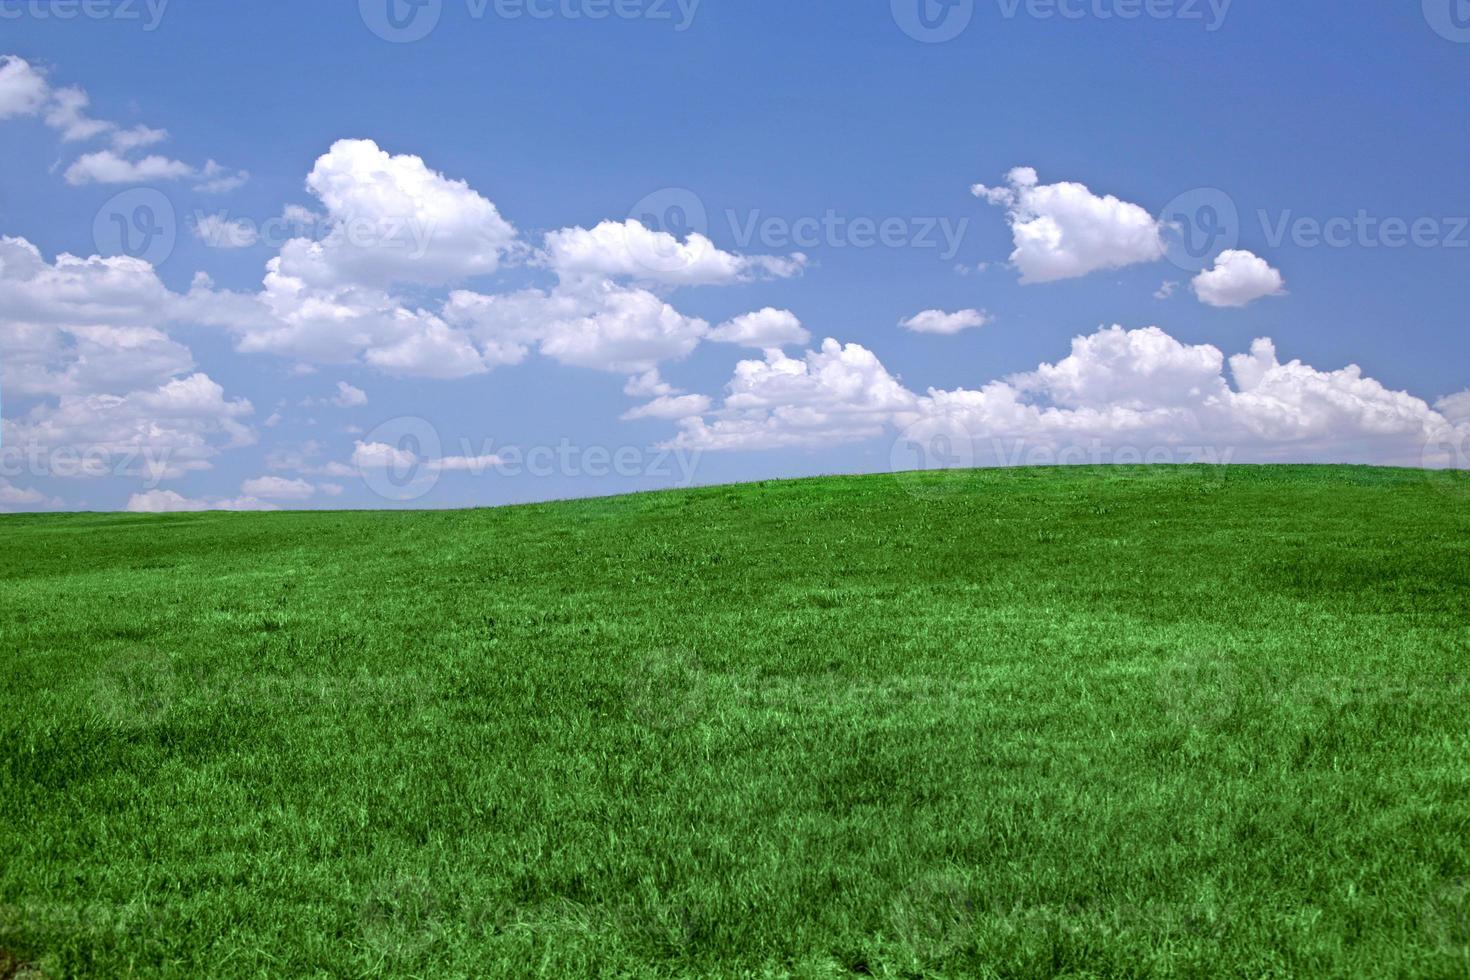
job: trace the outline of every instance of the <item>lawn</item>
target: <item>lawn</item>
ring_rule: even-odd
[[[1470,492],[1452,476],[1351,467],[999,470],[819,479],[466,512],[0,516],[0,976],[26,962],[47,976],[1238,977],[1468,977],[1470,961]]]

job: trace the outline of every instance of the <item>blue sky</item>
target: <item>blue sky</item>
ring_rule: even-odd
[[[387,3],[0,3],[0,55],[11,56],[11,105],[0,82],[0,233],[40,254],[0,308],[6,425],[0,508],[475,506],[696,483],[893,468],[914,451],[916,463],[1063,458],[1069,446],[1127,463],[1130,451],[1181,461],[1203,446],[1225,459],[1465,464],[1470,241],[1465,110],[1470,14],[1450,0],[1394,4],[993,0],[864,0],[847,3],[685,0],[393,3],[414,41],[388,40]],[[425,174],[434,207],[491,201],[496,220],[433,228],[429,275],[408,256],[321,259],[331,272],[307,288],[350,320],[369,305],[418,317],[403,343],[359,342],[366,331],[293,319],[290,343],[259,305],[266,265],[295,237],[309,245],[358,217],[382,231]],[[174,246],[146,255],[152,270],[96,265],[74,281],[53,273],[60,254],[106,260],[129,251],[113,225],[117,196],[141,188],[156,196],[123,198],[125,225],[148,200]],[[1238,214],[1195,267],[1158,252],[1181,230],[1148,223],[1178,199],[1183,215],[1224,199]],[[243,248],[200,239],[201,216],[263,228],[292,204],[317,215],[311,224]],[[512,339],[502,313],[469,326],[449,316],[452,291],[499,298],[529,288],[538,294]],[[673,263],[726,265],[688,286],[665,266],[642,275],[611,254],[687,243],[690,229],[710,239]],[[713,339],[727,320],[767,308],[799,319],[774,350]],[[478,367],[452,370],[421,346],[446,322]],[[546,235],[603,224],[628,237],[567,236],[580,265],[552,256]],[[158,279],[168,295],[133,281],[126,308],[98,313],[113,275]],[[86,91],[91,134],[54,116],[71,88]],[[128,448],[173,457],[165,477],[127,471]],[[623,223],[658,212],[678,240],[638,238]],[[367,187],[384,174],[405,180],[385,214]],[[61,476],[68,446],[106,472]],[[624,472],[600,475],[599,453],[638,452]],[[558,458],[533,475],[512,460],[537,448]],[[694,201],[706,219],[670,222],[669,204]],[[401,419],[425,419],[441,446],[424,446]],[[926,310],[937,314],[914,324],[965,326],[949,334],[899,327]],[[169,388],[202,375],[222,393]],[[921,41],[920,4],[943,41]],[[888,243],[867,241],[863,222],[891,229]],[[814,239],[795,242],[787,232],[827,222]],[[623,417],[662,396],[656,417]],[[652,346],[634,344],[638,330],[664,331]],[[596,344],[639,346],[631,361]],[[1335,245],[1313,240],[1320,224],[1340,234]]]

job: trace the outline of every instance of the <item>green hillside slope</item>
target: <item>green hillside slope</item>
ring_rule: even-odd
[[[1470,496],[1455,478],[1389,469],[1237,468],[1025,470],[809,480],[472,512],[0,517],[0,963],[33,963],[50,976],[524,976],[1467,977],[1470,966]]]

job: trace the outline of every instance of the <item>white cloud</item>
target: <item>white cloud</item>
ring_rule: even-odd
[[[162,332],[160,326],[178,318],[181,298],[167,289],[146,262],[126,257],[82,258],[64,254],[48,264],[34,245],[24,239],[0,237],[0,323],[0,379],[8,392],[35,396],[96,393],[124,393],[139,387],[156,386],[195,367],[189,351]]]
[[[624,388],[624,393],[631,397],[657,397],[679,393],[679,390],[663,381],[658,370],[653,369],[630,378]]]
[[[368,404],[369,400],[365,392],[346,382],[337,382],[338,395],[331,402],[338,407],[343,408],[361,407]]]
[[[75,86],[52,90],[50,104],[45,116],[46,124],[60,133],[63,140],[68,142],[87,140],[116,129],[112,123],[91,118],[85,114],[91,100],[85,91]]]
[[[1285,292],[1283,276],[1263,259],[1246,250],[1226,250],[1217,257],[1214,268],[1201,272],[1192,282],[1192,288],[1202,303],[1217,307],[1243,307],[1261,298],[1281,295]]]
[[[128,160],[111,150],[102,150],[82,156],[66,170],[65,178],[71,185],[139,183],[174,180],[194,176],[194,169],[183,162],[153,154],[138,160]]]
[[[749,360],[738,363],[721,409],[709,418],[695,417],[681,420],[682,433],[671,444],[683,448],[732,450],[827,445],[869,438],[881,434],[896,412],[911,408],[918,400],[891,376],[871,352],[857,344],[844,345],[827,338],[819,351],[808,351],[803,358],[790,358],[777,349],[766,350],[764,361]]]
[[[5,444],[33,447],[52,456],[63,450],[98,460],[128,460],[149,472],[142,474],[155,479],[171,479],[193,471],[211,469],[211,460],[223,450],[253,444],[254,432],[240,420],[254,412],[247,400],[227,401],[222,388],[205,374],[200,373],[172,380],[155,389],[134,391],[122,396],[101,394],[61,397],[55,404],[41,403],[19,417],[5,420]],[[76,474],[84,476],[103,475],[93,471]]]
[[[120,129],[112,133],[111,139],[114,149],[124,153],[137,149],[153,145],[167,140],[169,135],[166,130],[151,128],[143,125],[139,125],[126,130]]]
[[[247,171],[227,169],[211,159],[206,162],[205,166],[192,174],[196,179],[195,190],[208,194],[222,194],[235,190],[247,183],[250,175]]]
[[[1180,284],[1178,281],[1165,281],[1154,294],[1154,298],[1162,301],[1171,299]]]
[[[168,131],[139,124],[128,128],[89,115],[90,97],[80,86],[53,87],[43,73],[18,56],[4,56],[0,58],[0,121],[13,117],[40,116],[46,125],[57,132],[64,142],[81,142],[108,135],[113,148],[83,155],[66,170],[65,177],[71,185],[133,183],[198,178],[197,191],[216,192],[236,189],[249,178],[244,171],[232,172],[211,160],[202,169],[157,154],[131,161],[126,154],[166,140]]]
[[[36,490],[17,487],[0,477],[0,505],[23,506],[37,506],[47,502],[45,495]]]
[[[1470,423],[1470,389],[1440,399],[1434,404],[1437,410],[1453,423]]]
[[[1076,461],[1090,460],[1093,448],[1132,450],[1141,461],[1151,449],[1187,449],[1199,459],[1242,462],[1347,462],[1404,465],[1436,464],[1425,448],[1470,437],[1470,423],[1458,426],[1415,396],[1389,390],[1354,367],[1324,372],[1295,361],[1281,363],[1270,340],[1256,340],[1249,353],[1228,358],[1212,345],[1184,345],[1156,327],[1131,331],[1115,327],[1075,339],[1068,358],[973,389],[931,390],[923,397],[901,387],[865,349],[828,342],[801,361],[768,351],[766,362],[740,363],[721,407],[701,417],[683,419],[672,445],[692,449],[763,449],[860,441],[912,425],[936,424],[969,438],[976,464],[1012,461],[1012,452],[1080,450]],[[1440,405],[1455,411],[1464,408],[1457,396]]]
[[[728,284],[745,281],[761,275],[784,278],[799,274],[805,266],[805,257],[799,254],[788,257],[760,256],[748,257],[722,251],[703,235],[691,232],[683,242],[667,232],[650,230],[639,221],[629,219],[623,222],[605,221],[591,229],[567,228],[546,234],[541,260],[561,277],[627,278],[670,285]]]
[[[50,96],[50,88],[43,75],[35,69],[26,61],[16,56],[7,55],[0,58],[0,120],[37,115],[42,110]]]
[[[406,283],[441,285],[495,272],[515,244],[516,232],[491,203],[464,183],[429,169],[419,156],[389,154],[371,140],[340,140],[316,162],[306,186],[324,204],[332,231],[322,240],[295,239],[282,250],[282,274],[300,278],[313,287]]]
[[[622,415],[622,420],[653,419],[678,420],[700,415],[708,411],[711,406],[711,399],[703,395],[691,394],[689,395],[662,395],[643,405],[633,408]]]
[[[309,482],[298,479],[289,479],[273,476],[265,476],[258,478],[246,480],[242,486],[241,491],[247,497],[281,500],[304,501],[315,495],[317,488]]]
[[[973,309],[966,309],[951,313],[936,309],[930,309],[898,323],[900,327],[914,332],[947,335],[956,334],[966,329],[983,327],[992,321],[987,313]]]
[[[260,500],[248,496],[229,500],[199,500],[187,498],[174,491],[157,489],[132,495],[126,508],[128,512],[150,514],[215,511],[273,511],[279,508]]]
[[[239,249],[255,245],[259,239],[259,234],[251,222],[240,220],[231,220],[222,215],[200,215],[194,225],[195,236],[209,247],[223,249]]]
[[[253,411],[248,401],[227,399],[219,385],[197,370],[189,350],[164,333],[162,327],[186,315],[189,299],[169,291],[146,262],[126,257],[83,258],[62,254],[51,264],[25,239],[0,237],[0,367],[7,396],[40,400],[5,420],[5,443],[50,454],[84,454],[90,465],[70,475],[100,475],[114,463],[129,461],[130,471],[158,479],[208,467],[220,451],[252,442],[255,437],[243,420]]]
[[[500,456],[492,454],[471,457],[447,457],[426,462],[428,469],[450,472],[467,472],[478,475],[493,467],[500,465],[504,461]]]
[[[415,452],[381,443],[368,443],[357,441],[351,459],[351,464],[357,471],[384,469],[404,469],[414,466],[420,461]]]
[[[710,332],[709,339],[759,349],[804,344],[810,342],[811,336],[792,312],[767,307],[759,311],[737,317],[720,325]]]
[[[1015,245],[1010,261],[1020,270],[1022,283],[1042,283],[1084,276],[1097,271],[1156,261],[1164,256],[1166,248],[1161,225],[1143,208],[1111,196],[1097,196],[1081,183],[1067,182],[1041,186],[1035,169],[1020,166],[1009,173],[1006,187],[973,186],[972,193],[990,203],[1006,207]]]

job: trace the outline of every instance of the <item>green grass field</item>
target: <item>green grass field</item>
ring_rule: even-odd
[[[0,755],[0,962],[61,976],[1465,977],[1470,975],[1470,504],[1460,481],[1408,471],[1337,468],[1146,469],[1141,467],[834,478],[468,512],[0,517]]]

